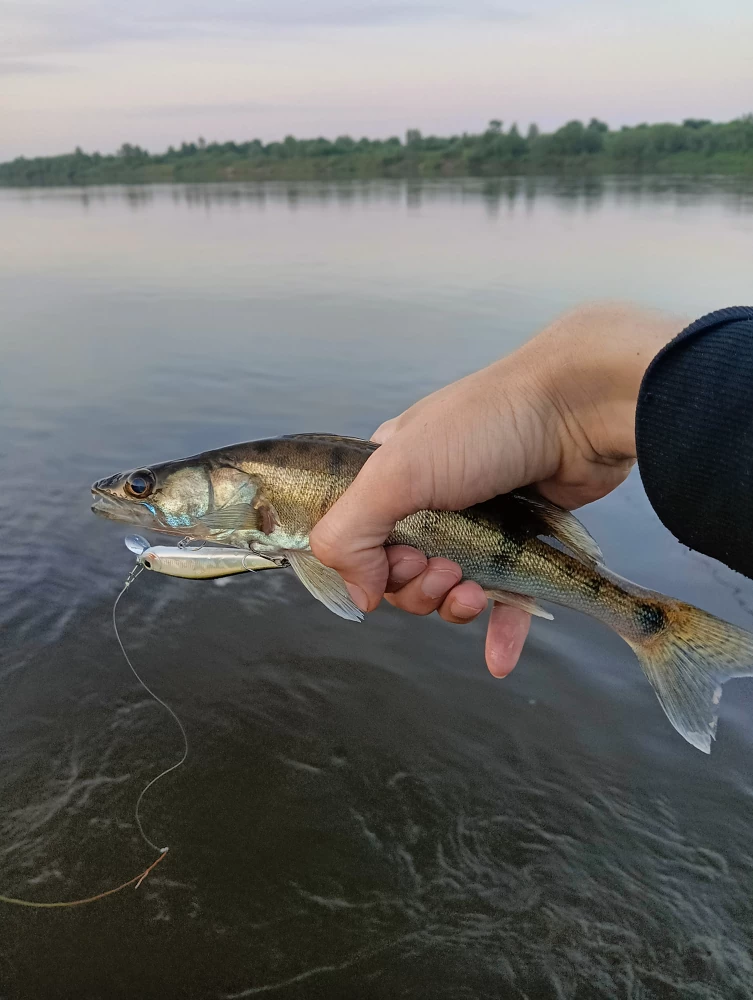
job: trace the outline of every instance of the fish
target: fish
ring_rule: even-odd
[[[201,580],[218,579],[241,573],[280,568],[285,562],[281,560],[276,561],[241,549],[228,547],[195,549],[176,546],[154,546],[138,535],[129,535],[125,541],[126,547],[137,556],[137,563],[148,570],[165,575],[184,579]]]
[[[753,676],[753,635],[702,610],[629,581],[609,570],[595,541],[575,516],[528,488],[501,495],[459,511],[425,510],[400,520],[384,544],[414,546],[430,557],[443,556],[460,564],[464,578],[479,583],[491,599],[548,619],[553,615],[539,604],[540,600],[588,614],[615,631],[630,645],[672,726],[693,746],[708,754],[716,734],[722,684],[731,678]],[[344,492],[379,445],[353,437],[319,433],[303,433],[253,441],[111,475],[93,484],[93,511],[100,516],[157,531],[241,549],[274,562],[286,560],[311,594],[337,615],[352,622],[364,619],[339,574],[316,559],[309,545],[309,532]]]

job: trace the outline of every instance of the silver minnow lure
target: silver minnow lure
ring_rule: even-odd
[[[141,536],[129,535],[125,540],[126,547],[137,556],[137,562],[146,569],[169,576],[195,580],[216,579],[246,572],[280,568],[281,563],[237,548],[208,548],[194,549],[175,546],[153,546]]]

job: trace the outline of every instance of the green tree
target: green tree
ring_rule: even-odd
[[[580,120],[572,120],[556,131],[551,138],[552,152],[562,156],[576,156],[586,154],[593,154],[601,150],[603,143],[603,134],[600,128],[586,128]]]
[[[119,149],[116,155],[123,159],[132,161],[148,157],[148,152],[137,145],[132,145],[128,143],[123,143]]]
[[[528,144],[524,138],[520,135],[516,124],[513,124],[507,136],[507,151],[510,156],[517,159],[525,155],[528,149]]]

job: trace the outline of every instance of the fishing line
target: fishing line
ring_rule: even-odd
[[[0,894],[0,903],[8,904],[30,908],[47,909],[66,908],[84,905],[95,902],[115,894],[132,885],[139,888],[145,879],[164,858],[170,848],[157,846],[145,833],[140,816],[140,806],[147,791],[165,776],[181,767],[187,758],[189,750],[187,734],[182,722],[172,708],[151,690],[135,669],[125,649],[117,627],[116,613],[119,602],[127,590],[144,569],[139,563],[129,574],[122,589],[114,601],[112,612],[112,622],[118,644],[129,667],[136,679],[153,700],[165,709],[175,721],[181,732],[184,743],[183,753],[179,761],[164,770],[147,784],[138,797],[134,814],[137,827],[144,841],[158,853],[158,857],[143,871],[120,885],[92,896],[70,901],[43,902],[21,899]]]
[[[41,902],[19,899],[0,895],[0,902],[4,903],[33,908],[63,908],[84,905],[97,901],[120,891],[135,883],[135,889],[139,887],[144,880],[166,855],[166,850],[156,858],[145,871],[119,886],[90,897],[73,901],[51,902]]]
[[[140,816],[140,809],[142,801],[147,791],[164,777],[180,768],[185,762],[189,753],[189,747],[187,733],[180,719],[172,708],[149,687],[139,674],[133,665],[125,649],[118,630],[116,615],[119,602],[133,582],[143,571],[143,566],[137,564],[128,576],[122,589],[114,601],[112,612],[112,621],[116,639],[127,664],[137,681],[153,700],[166,710],[176,723],[182,735],[184,746],[181,758],[175,763],[150,780],[140,793],[136,804],[134,816],[139,831],[144,841],[153,849],[163,855],[168,851],[168,846],[162,847],[155,844],[147,835],[143,827]]]

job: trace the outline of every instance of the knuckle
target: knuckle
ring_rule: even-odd
[[[342,543],[326,522],[320,522],[313,530],[310,537],[310,544],[315,556],[326,565],[334,568],[341,563],[343,553]]]

